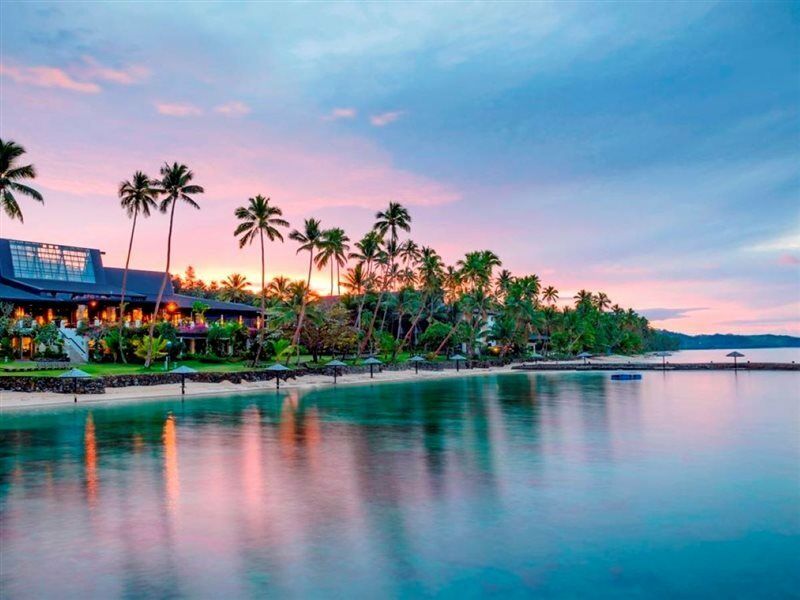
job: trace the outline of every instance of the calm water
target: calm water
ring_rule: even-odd
[[[760,362],[789,363],[793,362],[800,363],[800,348],[756,348],[738,350],[746,356],[740,362]],[[667,361],[677,363],[696,363],[720,362],[729,363],[733,360],[725,356],[733,350],[726,349],[724,350],[694,350],[674,351]],[[647,356],[651,361],[662,362],[660,357]]]
[[[793,373],[646,373],[641,382],[611,382],[605,373],[516,374],[423,383],[349,387],[302,393],[74,408],[2,416],[0,477],[2,504],[2,595],[7,598],[144,597],[480,597],[673,597],[776,598],[797,595],[800,588],[800,376]]]

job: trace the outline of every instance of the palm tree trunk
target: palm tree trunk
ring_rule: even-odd
[[[159,291],[149,329],[148,340],[148,348],[144,367],[149,368],[152,360],[153,338],[155,323],[163,296],[169,276],[171,256],[171,241],[173,229],[175,208],[177,203],[177,198],[173,198],[170,214],[170,221],[168,233],[167,252],[167,257],[165,271]]]
[[[337,259],[336,270],[336,281],[337,295],[341,297],[341,291],[340,270],[340,266]]]
[[[384,280],[382,283],[381,290],[367,333],[359,346],[359,355],[362,353],[367,342],[371,338],[379,309],[385,293],[389,274],[387,271],[384,275]]]
[[[260,326],[258,334],[258,346],[253,363],[253,367],[256,367],[260,358],[263,346],[263,339],[265,327],[265,256],[264,245],[263,230],[260,230],[261,262],[261,282],[260,305]]]
[[[119,352],[123,363],[127,363],[125,356],[123,341],[123,323],[124,303],[129,265],[131,257],[134,237],[138,214],[138,208],[134,212],[131,233],[125,266],[123,273],[121,288],[121,295],[119,311]]]
[[[363,294],[358,308],[355,326],[360,329],[361,325],[361,318],[366,299],[367,292],[366,285],[363,290]],[[366,273],[364,281],[367,282],[371,274],[371,261],[366,261]]]
[[[307,299],[310,293],[310,283],[312,274],[313,258],[314,253],[312,248],[310,251],[309,267],[308,272],[307,285],[301,305],[301,311],[298,319],[298,323],[293,338],[292,343],[297,346],[297,352],[298,360],[300,351],[299,344],[300,333],[304,322]]]
[[[331,271],[330,276],[331,290],[330,295],[333,296],[334,286],[334,263],[332,260],[331,265]]]
[[[396,355],[397,354],[401,353],[404,347],[407,343],[412,334],[416,327],[424,311],[427,300],[427,295],[423,299],[421,306],[412,322],[410,327],[407,332],[397,349]]]

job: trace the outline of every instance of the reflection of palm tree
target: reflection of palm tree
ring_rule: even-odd
[[[196,209],[200,207],[191,196],[204,193],[204,187],[191,183],[194,177],[193,172],[185,165],[176,162],[171,165],[165,162],[160,171],[162,178],[157,184],[159,193],[164,197],[161,201],[159,208],[162,213],[170,211],[170,218],[168,234],[165,271],[154,308],[153,317],[150,324],[148,336],[152,340],[156,320],[166,286],[170,276],[171,247],[175,208],[179,200]],[[148,351],[144,366],[150,367],[152,356],[151,350],[152,346],[148,344]]]
[[[130,181],[125,181],[120,184],[118,192],[121,206],[127,213],[128,217],[132,219],[132,226],[126,261],[122,277],[119,313],[119,350],[123,363],[127,363],[124,350],[123,324],[124,304],[128,274],[137,219],[140,213],[145,217],[149,217],[152,210],[157,209],[157,190],[149,177],[140,171],[136,171]]]
[[[16,165],[17,160],[26,152],[24,148],[13,141],[4,141],[0,138],[0,206],[11,219],[18,219],[23,222],[23,214],[13,193],[18,193],[29,197],[39,202],[44,202],[42,195],[36,190],[20,182],[36,178],[36,171],[34,165]]]
[[[309,262],[308,275],[306,287],[310,289],[311,278],[314,261],[314,253],[319,247],[322,237],[322,231],[320,228],[320,220],[311,218],[305,220],[303,230],[294,230],[289,234],[289,238],[300,243],[297,253],[304,251],[309,251]],[[305,308],[307,301],[304,295],[300,314],[298,319],[297,326],[292,339],[292,344],[298,347],[299,354],[299,339],[305,315]]]
[[[247,288],[251,285],[244,275],[237,273],[232,273],[221,284],[221,288],[219,294],[219,298],[225,301],[232,302],[242,302],[246,301],[249,295]]]
[[[289,223],[282,218],[282,211],[279,207],[269,204],[270,199],[259,195],[248,200],[248,205],[240,207],[235,210],[235,216],[240,222],[233,235],[239,237],[240,248],[254,241],[257,235],[260,242],[261,262],[260,316],[261,320],[259,331],[259,342],[253,363],[254,367],[258,362],[263,344],[263,337],[266,326],[265,306],[266,302],[265,275],[265,258],[264,239],[265,235],[271,241],[279,240],[283,243],[283,236],[277,227],[288,227]]]

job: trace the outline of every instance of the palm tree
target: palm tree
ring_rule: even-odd
[[[26,151],[23,147],[10,140],[5,141],[0,138],[0,205],[5,212],[12,220],[19,219],[23,223],[23,216],[14,194],[15,192],[29,197],[39,202],[44,202],[42,195],[36,190],[20,182],[36,178],[36,171],[34,165],[18,165],[17,161]]]
[[[357,263],[355,266],[347,271],[344,276],[343,286],[351,294],[359,295],[363,293],[366,287],[366,275],[363,263]]]
[[[123,363],[127,362],[125,356],[123,345],[123,324],[124,304],[127,280],[137,220],[140,213],[145,217],[149,217],[152,210],[158,209],[157,200],[158,192],[150,178],[141,171],[136,171],[131,180],[122,182],[119,186],[118,194],[121,206],[132,220],[132,225],[126,261],[123,273],[119,311],[119,350]]]
[[[559,298],[559,292],[553,285],[545,287],[541,294],[542,299],[551,305],[555,304]]]
[[[270,282],[267,286],[266,291],[267,295],[276,299],[282,302],[287,302],[291,294],[289,290],[289,286],[291,282],[289,278],[282,276],[277,276],[270,281]]]
[[[191,196],[204,193],[204,187],[191,183],[194,177],[193,173],[186,165],[175,162],[171,165],[165,163],[160,170],[162,178],[157,184],[158,192],[163,196],[159,208],[162,213],[170,212],[170,220],[168,234],[165,271],[159,291],[149,329],[149,340],[153,338],[155,323],[169,276],[171,253],[172,236],[174,221],[175,208],[179,200],[196,209],[201,208]],[[150,367],[152,356],[152,344],[148,344],[148,349],[144,367]]]
[[[220,291],[218,296],[221,300],[231,302],[245,302],[248,298],[249,293],[247,289],[251,284],[244,275],[237,273],[229,274],[226,279],[222,281]]]
[[[379,233],[373,229],[366,234],[360,241],[355,243],[358,252],[350,252],[349,258],[357,260],[359,264],[364,265],[365,271],[364,278],[365,282],[364,289],[364,293],[359,304],[355,324],[358,329],[361,325],[361,318],[366,298],[366,292],[374,278],[373,275],[373,264],[377,261],[380,256],[380,246],[381,242]]]
[[[596,308],[601,312],[605,312],[603,311],[611,306],[611,301],[607,295],[603,292],[598,292],[594,298]]]
[[[577,292],[573,298],[575,302],[576,307],[585,306],[592,306],[593,296],[591,292],[584,289],[582,289]]]
[[[406,231],[410,231],[411,218],[407,209],[400,204],[395,202],[390,202],[387,210],[376,213],[376,221],[374,228],[384,237],[388,232],[392,240],[396,241],[398,228]]]
[[[265,256],[264,239],[265,235],[271,241],[278,240],[283,243],[284,239],[278,227],[288,227],[289,223],[281,218],[283,213],[279,207],[270,205],[270,198],[264,198],[261,194],[249,199],[247,206],[238,207],[234,213],[240,223],[234,232],[234,236],[238,237],[240,249],[251,243],[258,237],[260,243],[261,261],[260,322],[258,347],[253,362],[253,366],[257,365],[261,353],[266,322]]]
[[[401,351],[410,338],[416,327],[431,296],[440,290],[445,274],[444,267],[441,258],[432,247],[423,247],[420,252],[420,282],[423,293],[423,297],[418,310],[405,336],[396,351],[395,356]]]
[[[337,277],[337,293],[340,293],[339,271],[340,267],[346,265],[346,261],[349,250],[349,238],[341,228],[334,228],[329,230],[324,231],[319,246],[320,251],[317,256],[315,261],[317,266],[320,270],[330,263],[331,269],[331,296],[333,296],[334,290],[334,266],[336,267]]]
[[[311,218],[305,220],[303,229],[302,231],[295,229],[289,234],[289,238],[300,243],[297,253],[304,251],[309,251],[309,261],[308,274],[306,286],[307,290],[310,290],[310,286],[314,261],[314,253],[319,247],[322,240],[322,231],[320,227],[320,220]],[[307,302],[307,292],[303,298],[300,314],[297,322],[297,326],[292,339],[292,345],[297,346],[299,355],[299,339],[305,315],[305,309]]]

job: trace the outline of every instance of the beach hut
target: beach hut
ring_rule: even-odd
[[[287,372],[291,371],[291,369],[279,363],[276,363],[266,368],[266,371],[275,372],[276,390],[279,390],[280,384],[280,379],[283,374],[284,377]]]
[[[181,375],[181,392],[182,396],[185,395],[185,380],[187,375],[194,374],[198,372],[196,369],[183,365],[176,368],[171,371],[172,373]]]
[[[416,355],[409,358],[409,362],[415,363],[414,364],[415,370],[415,374],[418,374],[419,366],[422,363],[426,362],[426,359],[418,355]]]
[[[661,352],[656,352],[654,355],[662,358],[662,370],[665,370],[665,358],[671,356],[671,353],[664,351],[659,351]]]
[[[456,367],[457,373],[460,369],[460,362],[466,360],[466,357],[460,354],[456,354],[448,358],[450,359],[448,360],[455,361],[456,365]]]
[[[591,358],[593,354],[586,352],[582,352],[576,356],[579,358],[583,359],[583,365],[587,364],[587,359]]]
[[[745,356],[745,355],[737,351],[733,351],[733,352],[727,354],[726,356],[734,359],[734,370],[738,370],[738,364],[737,362],[738,358],[741,358]]]
[[[376,365],[383,365],[382,361],[372,356],[363,361],[363,365],[368,365],[370,368],[370,377],[372,380],[373,376],[373,370]]]
[[[92,376],[86,372],[76,368],[73,368],[57,376],[60,378],[69,378],[73,380],[73,384],[74,402],[77,402],[77,380],[80,379],[90,378]]]
[[[332,360],[325,365],[328,367],[332,367],[333,369],[334,384],[337,384],[338,369],[342,367],[348,366],[343,362],[338,360]]]

